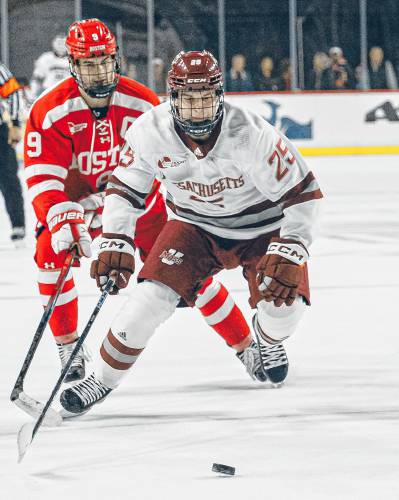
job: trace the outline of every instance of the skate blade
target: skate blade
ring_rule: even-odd
[[[32,422],[28,422],[21,427],[18,433],[17,439],[18,453],[18,463],[21,463],[25,455],[28,448],[32,441],[33,437],[33,430],[36,424]]]
[[[44,408],[44,404],[32,398],[25,393],[21,392],[18,397],[13,402],[21,409],[36,420],[39,418]],[[61,425],[62,421],[62,417],[57,411],[50,407],[47,412],[43,420],[43,425],[47,427],[53,427]]]
[[[59,415],[63,418],[61,419],[67,419],[79,417],[84,415],[92,408],[89,408],[83,412],[79,413],[76,413],[70,412],[67,410],[63,408],[59,411]]]
[[[284,386],[284,381],[282,382],[276,382],[278,383],[271,382],[271,388],[276,389],[278,389]]]
[[[26,244],[25,241],[21,240],[16,240],[14,241],[13,242],[14,248],[17,250],[24,249],[26,248]]]

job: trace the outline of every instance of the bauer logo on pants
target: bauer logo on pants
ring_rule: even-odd
[[[166,264],[169,265],[175,265],[173,264],[179,265],[183,262],[183,258],[184,254],[174,249],[170,249],[167,251],[165,250],[160,254],[161,262]]]

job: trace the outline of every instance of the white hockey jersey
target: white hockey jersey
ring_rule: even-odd
[[[215,144],[205,157],[197,156],[184,144],[175,129],[169,103],[166,102],[142,115],[130,128],[125,136],[126,142],[121,154],[119,166],[114,170],[110,194],[106,198],[103,220],[104,233],[130,233],[132,225],[141,212],[145,195],[150,191],[154,178],[158,177],[166,191],[166,201],[170,218],[194,224],[215,235],[236,240],[249,239],[281,228],[281,237],[297,240],[308,247],[312,241],[314,227],[322,194],[312,173],[294,146],[261,117],[240,107],[226,103],[220,133]]]
[[[41,54],[35,63],[31,84],[31,92],[34,97],[38,97],[40,93],[46,90],[62,80],[70,76],[68,57],[58,57],[51,51]]]

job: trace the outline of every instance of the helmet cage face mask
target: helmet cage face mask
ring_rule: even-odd
[[[69,58],[70,71],[78,85],[92,98],[104,98],[109,96],[114,90],[119,80],[120,72],[120,64],[118,52],[113,55],[101,56],[89,58],[80,58],[74,59],[71,55]]]
[[[223,113],[224,101],[224,96],[222,87],[216,89],[210,88],[206,89],[186,90],[171,90],[170,97],[172,115],[175,121],[184,132],[193,137],[200,137],[210,134],[220,119]]]
[[[175,123],[186,133],[195,138],[200,138],[210,134],[223,115],[224,105],[223,78],[217,61],[211,53],[205,50],[201,51],[180,52],[173,61],[168,77],[171,111]]]

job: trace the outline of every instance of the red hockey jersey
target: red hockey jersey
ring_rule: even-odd
[[[82,196],[103,190],[113,170],[118,164],[120,146],[127,130],[137,117],[160,102],[157,95],[151,90],[137,82],[122,76],[111,98],[106,117],[97,119],[82,97],[75,81],[71,76],[45,93],[33,104],[26,126],[24,148],[25,177],[28,187],[28,192],[38,220],[45,225],[48,210],[52,205],[69,200],[76,201]]]

